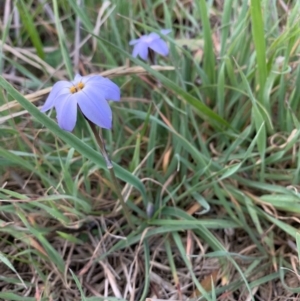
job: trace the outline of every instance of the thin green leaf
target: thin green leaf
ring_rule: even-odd
[[[43,44],[40,38],[37,28],[34,24],[34,23],[31,12],[29,12],[28,7],[23,0],[18,0],[17,3],[17,7],[24,26],[26,29],[39,57],[43,59],[44,59],[45,56],[43,48]]]
[[[258,100],[262,101],[262,95],[267,78],[267,71],[266,50],[266,46],[264,32],[264,25],[262,11],[262,4],[261,0],[251,0],[251,10],[252,30],[253,38],[255,46],[257,63],[258,69],[258,79],[260,88],[261,96]]]

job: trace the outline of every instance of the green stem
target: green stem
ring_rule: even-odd
[[[98,144],[100,148],[100,150],[103,156],[110,174],[114,188],[120,202],[126,219],[130,227],[131,227],[134,231],[135,227],[130,218],[130,213],[128,209],[128,207],[124,199],[119,186],[118,181],[115,175],[114,169],[112,163],[106,150],[104,140],[103,140],[101,135],[97,130],[96,126],[91,122],[87,120],[92,130]]]

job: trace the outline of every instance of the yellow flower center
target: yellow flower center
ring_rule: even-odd
[[[84,88],[84,84],[81,82],[79,82],[79,83],[70,87],[70,89],[69,89],[72,94],[76,93],[77,92],[78,92]]]

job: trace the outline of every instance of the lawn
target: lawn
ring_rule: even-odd
[[[109,0],[0,0],[0,300],[43,301],[153,300],[264,301],[298,300],[300,296],[299,262],[300,258],[300,120],[300,2],[277,0]],[[90,91],[101,110],[93,110],[91,104],[79,100],[66,108],[67,101],[45,110],[45,102],[53,96],[55,89],[61,93],[61,81],[69,81],[72,88],[65,89],[75,99],[83,91]],[[88,82],[76,82],[75,74],[114,85],[114,91],[109,93],[105,85],[88,90]],[[138,49],[132,40],[148,41],[151,32],[162,44]],[[77,116],[76,125],[69,127]]]

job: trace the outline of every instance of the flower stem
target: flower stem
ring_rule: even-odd
[[[105,161],[111,177],[113,186],[121,204],[125,217],[130,227],[131,227],[134,231],[135,227],[130,218],[130,214],[128,208],[128,207],[124,199],[119,186],[118,181],[115,175],[114,169],[112,163],[106,150],[104,140],[103,140],[101,135],[97,130],[96,126],[91,122],[87,120],[92,130],[98,144],[101,152]]]

